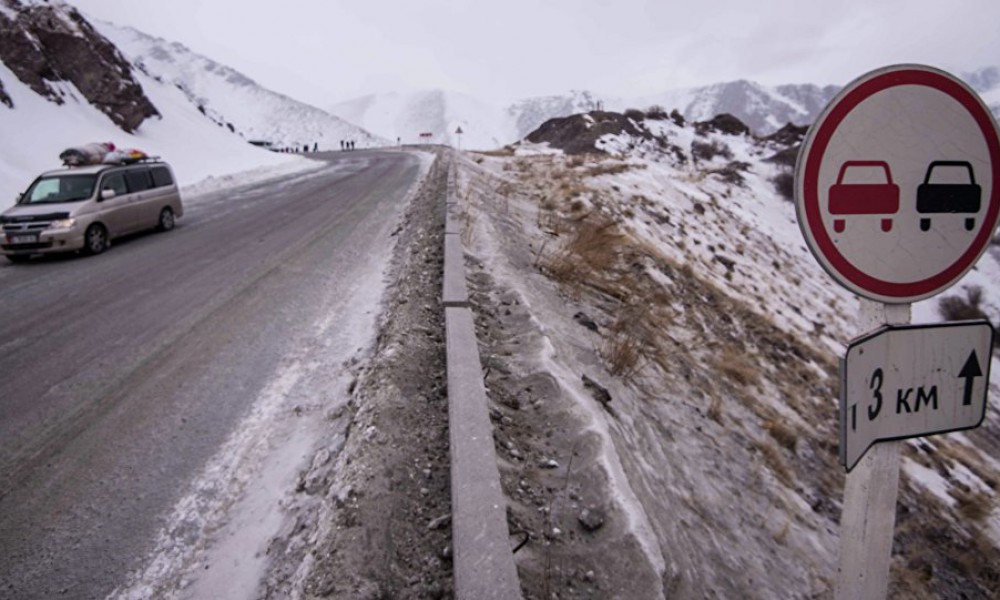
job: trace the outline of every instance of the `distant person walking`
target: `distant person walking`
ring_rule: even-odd
[[[318,152],[318,142],[314,142],[313,148],[313,152]]]
[[[340,143],[341,151],[344,151],[345,149],[345,142],[344,140],[340,140]]]

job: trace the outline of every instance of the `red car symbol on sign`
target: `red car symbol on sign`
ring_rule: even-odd
[[[929,165],[924,182],[918,187],[917,200],[917,211],[922,214],[933,213],[951,213],[974,214],[979,212],[981,207],[981,188],[975,181],[974,173],[971,163],[964,161],[934,161]],[[959,167],[967,170],[969,182],[957,184],[947,183],[930,183],[932,172],[939,167]],[[920,219],[920,229],[927,232],[931,227],[931,220],[928,216]],[[975,225],[975,217],[967,217],[964,226],[967,231],[972,231]]]
[[[892,215],[899,211],[899,187],[893,183],[888,163],[881,161],[859,161],[846,161],[841,167],[836,184],[832,185],[829,190],[829,212],[833,215]],[[845,183],[844,180],[849,168],[876,167],[884,170],[886,183]],[[834,221],[834,231],[841,234],[846,228],[845,220],[837,217]],[[881,223],[881,231],[888,232],[892,227],[892,218],[882,218]]]

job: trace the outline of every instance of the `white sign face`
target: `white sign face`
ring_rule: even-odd
[[[887,303],[908,303],[931,296],[949,287],[970,269],[988,245],[1000,217],[1000,135],[993,117],[973,91],[952,76],[927,66],[906,65],[877,70],[851,83],[836,97],[809,131],[796,167],[796,204],[800,226],[813,255],[836,280],[859,295]]]
[[[880,440],[900,439],[977,427],[985,416],[994,331],[988,321],[969,321],[925,326],[887,326],[851,342],[842,365],[840,412],[840,460],[850,471],[872,444]]]

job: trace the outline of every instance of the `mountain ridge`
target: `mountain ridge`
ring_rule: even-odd
[[[423,111],[451,114],[450,123],[462,123],[465,134],[464,148],[491,149],[521,140],[548,120],[596,110],[623,112],[630,108],[644,110],[657,106],[668,112],[676,109],[687,121],[708,121],[720,114],[731,114],[745,123],[755,134],[765,136],[776,132],[788,123],[798,126],[809,126],[843,86],[833,84],[797,83],[766,85],[745,79],[702,86],[670,89],[660,93],[632,98],[621,98],[585,90],[573,90],[565,94],[525,98],[505,105],[480,100],[476,112],[463,112],[461,107],[448,105],[455,93],[437,89],[442,106],[430,107],[427,102],[433,90],[420,91]],[[406,94],[390,92],[385,94],[372,94],[331,105],[329,111],[387,137],[403,136],[406,141],[421,141],[407,138],[402,134],[382,130],[385,123],[393,123],[396,131],[406,129],[403,116],[414,109],[399,100]],[[1000,69],[991,66],[959,76],[980,94],[995,116],[1000,114]],[[435,141],[459,146],[453,125],[449,131],[443,123],[437,125],[424,121]],[[387,96],[394,97],[393,103],[384,101]]]
[[[210,120],[249,141],[258,141],[277,147],[319,147],[330,149],[337,147],[340,140],[351,140],[362,146],[385,145],[387,140],[318,108],[262,86],[245,74],[193,51],[182,44],[149,35],[130,27],[124,27],[102,21],[95,21],[96,29],[115,44],[136,67],[155,79],[176,86]]]

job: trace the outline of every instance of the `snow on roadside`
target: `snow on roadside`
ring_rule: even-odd
[[[345,440],[347,422],[342,416],[356,374],[351,370],[352,361],[370,353],[388,284],[387,276],[394,245],[380,243],[355,263],[349,278],[335,268],[315,279],[324,288],[322,309],[307,308],[316,319],[298,333],[299,341],[281,361],[251,405],[252,409],[187,488],[157,534],[154,548],[128,580],[108,596],[115,599],[253,597],[258,591],[269,560],[268,547],[274,537],[296,533],[293,526],[307,510],[294,496],[295,484],[312,457],[337,455]],[[388,239],[430,168],[434,156],[419,152],[420,170],[417,182],[399,203],[397,214],[372,216],[379,234],[369,239]],[[300,414],[323,415],[319,418],[300,418]],[[259,174],[274,175],[273,169],[262,169]]]

